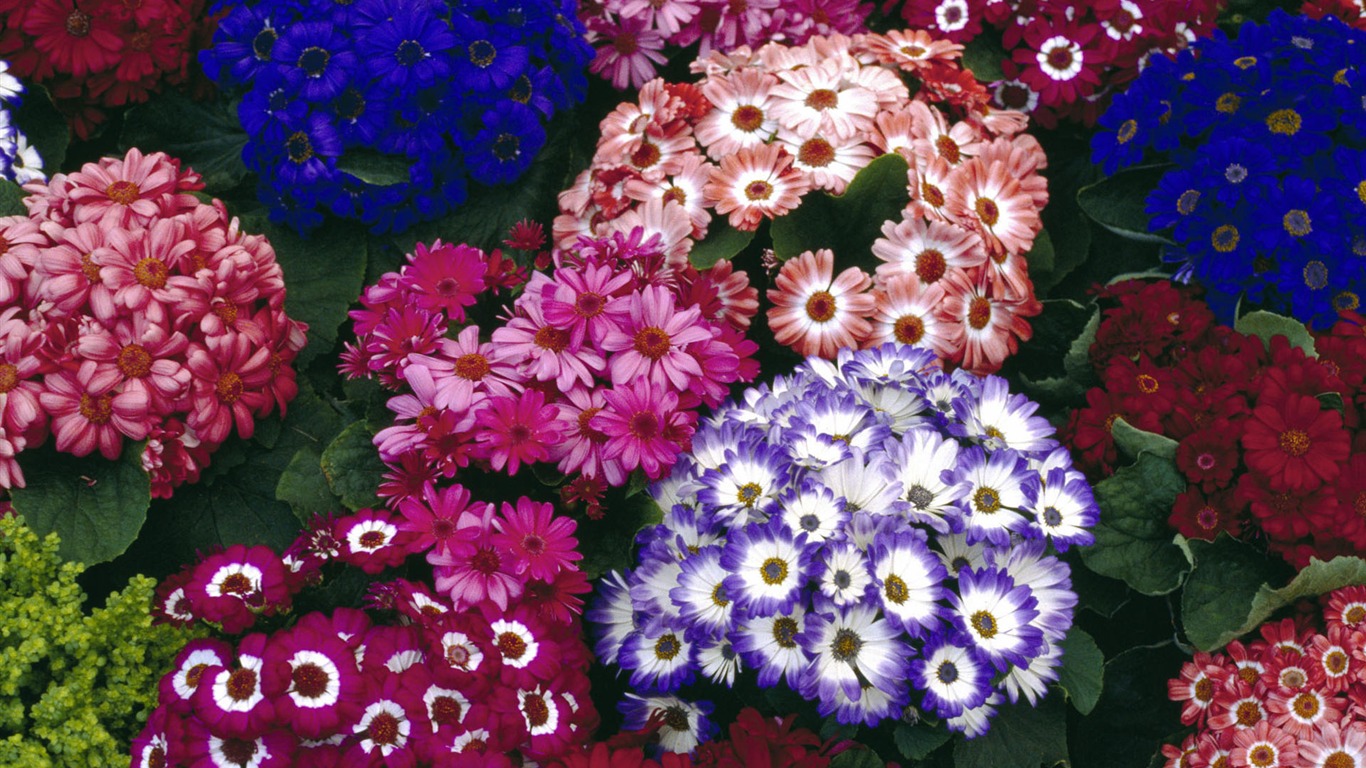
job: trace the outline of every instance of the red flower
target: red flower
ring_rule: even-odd
[[[1321,486],[1307,493],[1295,493],[1271,488],[1269,477],[1250,471],[1239,478],[1236,495],[1240,502],[1249,503],[1252,516],[1272,541],[1298,539],[1309,535],[1312,530],[1327,530],[1335,516],[1335,503],[1329,487]]]
[[[1221,531],[1236,537],[1242,532],[1245,505],[1231,490],[1206,496],[1196,486],[1192,486],[1178,496],[1168,521],[1179,533],[1187,538],[1214,540]]]
[[[1237,444],[1238,433],[1227,421],[1217,421],[1208,428],[1195,432],[1180,441],[1176,453],[1177,466],[1191,483],[1198,484],[1206,494],[1230,486],[1235,472],[1239,465],[1239,456]]]
[[[1246,462],[1250,469],[1267,477],[1275,489],[1299,493],[1315,489],[1321,485],[1336,480],[1350,451],[1350,437],[1343,428],[1341,415],[1332,410],[1324,410],[1316,398],[1298,394],[1287,394],[1277,402],[1260,405],[1254,410],[1242,438]]]
[[[1281,395],[1291,392],[1313,397],[1323,393],[1344,390],[1343,382],[1335,374],[1334,369],[1306,356],[1303,350],[1290,346],[1285,336],[1274,336],[1270,343],[1271,362],[1257,382],[1259,400],[1269,398],[1278,399]]]
[[[1155,365],[1148,357],[1141,357],[1138,362],[1123,358],[1113,358],[1105,372],[1105,389],[1117,398],[1124,413],[1138,416],[1151,415],[1162,418],[1171,412],[1184,391],[1177,383],[1172,371]]]

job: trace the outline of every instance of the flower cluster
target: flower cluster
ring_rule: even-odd
[[[873,5],[855,0],[750,0],[741,4],[725,0],[597,0],[579,3],[579,17],[584,23],[597,53],[589,70],[610,81],[617,90],[637,89],[656,76],[658,67],[667,61],[666,46],[675,49],[698,44],[697,52],[704,57],[712,51],[729,51],[743,46],[756,47],[772,40],[801,45],[814,35],[853,34],[864,31],[864,22]]]
[[[602,122],[602,136],[592,165],[560,199],[562,214],[555,222],[555,236],[564,245],[583,233],[603,234],[641,226],[663,238],[670,259],[685,261],[695,242],[726,225],[713,222],[713,216],[727,215],[730,227],[749,231],[800,206],[804,196],[819,190],[840,195],[857,173],[881,154],[898,153],[907,161],[910,202],[898,221],[887,221],[873,251],[881,261],[874,278],[852,266],[835,278],[832,253],[810,253],[789,261],[779,276],[770,317],[777,340],[802,353],[832,358],[839,347],[899,342],[930,347],[946,359],[980,373],[993,372],[1031,331],[1025,317],[1039,313],[1024,257],[1041,227],[1039,211],[1049,198],[1045,179],[1037,172],[1047,162],[1037,142],[1021,132],[1023,115],[987,108],[987,92],[957,63],[963,47],[916,32],[817,38],[798,48],[769,43],[753,53],[747,47],[705,58],[693,65],[704,77],[698,85],[652,81],[641,90],[638,102],[622,104]],[[903,76],[913,76],[917,90],[912,97]]]
[[[214,450],[233,433],[250,438],[256,420],[284,408],[297,392],[291,362],[304,343],[306,326],[285,316],[285,283],[273,250],[263,237],[244,233],[219,201],[204,205],[191,193],[203,187],[198,175],[162,153],[145,155],[132,148],[123,159],[106,158],[79,171],[26,185],[28,216],[0,217],[0,487],[23,486],[17,455],[53,434],[57,450],[83,457],[97,450],[107,459],[118,459],[126,440],[147,442],[141,456],[157,497],[166,497],[181,483],[195,481]]]
[[[1001,62],[1003,79],[990,84],[996,105],[1030,113],[1040,124],[1052,128],[1062,119],[1091,126],[1105,109],[1112,95],[1137,77],[1153,59],[1172,56],[1212,31],[1223,0],[1107,0],[1103,2],[1056,1],[1035,3],[1018,0],[904,0],[900,13],[908,25],[963,44],[977,38],[988,25],[998,30],[1007,55]]]
[[[1173,60],[1158,58],[1100,120],[1105,129],[1093,138],[1094,158],[1109,172],[1138,162],[1162,159],[1174,163],[1146,200],[1152,231],[1170,231],[1176,243],[1174,259],[1186,262],[1181,274],[1208,287],[1210,305],[1222,316],[1230,318],[1239,299],[1310,322],[1331,323],[1337,311],[1357,309],[1366,273],[1366,231],[1358,214],[1366,200],[1366,123],[1361,106],[1366,89],[1366,69],[1361,66],[1366,34],[1330,17],[1317,21],[1276,12],[1265,25],[1245,24],[1234,42],[1219,33]]]
[[[623,708],[635,730],[627,730],[603,742],[584,746],[582,753],[570,753],[549,768],[758,768],[827,768],[834,756],[850,748],[853,743],[836,739],[823,740],[810,730],[794,727],[796,716],[765,718],[753,707],[742,709],[729,729],[729,739],[715,738],[701,740],[692,756],[668,749],[672,740],[685,732],[692,739],[710,731],[704,716],[699,716],[695,708],[670,696],[629,697]],[[647,748],[639,742],[655,743],[664,748],[657,761],[646,757]],[[645,725],[635,726],[640,713],[645,713]]]
[[[9,73],[9,63],[0,60],[0,179],[15,181],[22,184],[43,179],[42,160],[35,148],[30,145],[26,136],[15,123],[14,109],[19,105],[21,95],[24,91],[22,83]]]
[[[1183,664],[1179,677],[1168,681],[1168,698],[1182,704],[1181,723],[1195,728],[1180,744],[1163,746],[1167,768],[1215,768],[1219,766],[1256,766],[1260,768],[1352,768],[1366,764],[1366,674],[1363,670],[1363,653],[1366,649],[1366,587],[1350,586],[1329,594],[1319,624],[1317,615],[1302,623],[1290,618],[1261,626],[1259,636],[1249,642],[1234,641],[1218,653],[1196,652],[1192,661]]]
[[[1097,511],[1090,488],[1031,400],[1010,393],[1003,379],[942,370],[930,351],[887,345],[873,350],[841,352],[837,363],[811,358],[795,372],[722,407],[693,438],[693,451],[651,493],[665,511],[663,523],[638,535],[639,564],[634,570],[604,578],[587,616],[597,633],[596,656],[629,672],[631,687],[644,694],[672,694],[700,676],[727,687],[751,667],[761,688],[783,682],[844,724],[898,719],[909,704],[945,717],[949,728],[975,736],[986,731],[997,705],[1023,697],[1034,704],[1055,678],[1075,602],[1068,567],[1047,550],[1090,543]]]
[[[57,107],[67,115],[77,136],[87,139],[106,118],[105,109],[143,102],[165,85],[183,85],[195,75],[191,63],[192,53],[202,47],[214,24],[203,0],[159,0],[155,2],[127,2],[120,0],[23,0],[0,3],[0,56],[8,60],[14,75],[47,88]]]
[[[231,640],[212,638],[187,643],[160,682],[160,705],[132,747],[133,767],[284,768],[291,766],[511,768],[522,759],[544,761],[577,749],[598,725],[586,675],[592,656],[581,638],[579,597],[589,587],[573,563],[579,558],[572,520],[554,517],[549,505],[521,499],[497,512],[488,504],[465,505],[451,537],[429,556],[449,558],[451,566],[437,568],[437,590],[402,579],[370,584],[366,611],[348,607],[305,614],[274,632],[257,631]],[[205,621],[234,636],[252,628],[265,617],[288,615],[294,595],[321,580],[328,563],[347,563],[375,575],[431,545],[389,511],[365,509],[341,518],[319,517],[282,556],[267,547],[235,546],[208,556],[161,585],[158,607],[164,619],[181,623]],[[433,502],[445,513],[453,503],[448,492]]]
[[[465,202],[469,180],[487,185],[507,184],[520,177],[546,142],[545,125],[553,114],[584,98],[587,82],[582,71],[592,56],[569,0],[528,0],[521,3],[363,0],[319,6],[302,0],[268,0],[236,4],[219,25],[212,48],[201,55],[206,73],[222,87],[242,95],[237,114],[250,139],[243,155],[248,167],[260,175],[260,195],[275,216],[305,230],[319,225],[325,212],[366,222],[376,231],[402,230],[416,221],[440,218]]]
[[[168,664],[188,635],[182,630],[153,624],[149,610],[155,581],[137,576],[125,587],[109,594],[103,606],[88,610],[88,598],[77,581],[85,567],[61,559],[57,534],[41,538],[6,509],[0,509],[0,636],[4,637],[4,675],[0,682],[0,764],[11,766],[49,766],[56,768],[118,765],[118,758],[155,702],[156,670]]]
[[[373,376],[401,393],[389,402],[396,423],[375,435],[382,459],[395,471],[379,492],[394,504],[438,478],[450,478],[472,462],[515,475],[523,465],[547,462],[579,480],[567,487],[591,502],[609,485],[620,486],[637,467],[652,479],[667,473],[693,432],[699,406],[720,404],[733,381],[753,379],[758,367],[750,358],[757,347],[742,336],[757,306],[756,290],[726,261],[704,271],[668,264],[658,235],[645,240],[640,229],[580,240],[575,248],[555,252],[553,273],[533,272],[505,321],[482,339],[480,326],[467,322],[466,309],[486,290],[504,285],[506,258],[464,245],[419,245],[400,272],[388,273],[361,295],[362,309],[352,312],[358,339],[344,353],[343,370],[352,377]],[[535,227],[521,227],[513,244],[534,250],[543,243],[543,234]]]
[[[1360,429],[1366,414],[1366,319],[1350,314],[1316,340],[1313,358],[1278,335],[1268,346],[1261,340],[1215,324],[1213,313],[1189,289],[1162,282],[1127,281],[1108,288],[1102,297],[1118,302],[1105,310],[1090,357],[1103,384],[1087,393],[1087,407],[1073,413],[1065,435],[1081,466],[1095,478],[1113,472],[1118,457],[1112,429],[1117,417],[1139,429],[1176,439],[1175,463],[1189,484],[1174,504],[1169,523],[1187,538],[1213,539],[1221,532],[1258,540],[1299,568],[1313,556],[1325,559],[1366,549],[1366,430]]]

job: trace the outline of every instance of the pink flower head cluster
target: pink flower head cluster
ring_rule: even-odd
[[[375,435],[381,458],[394,470],[379,494],[395,503],[471,464],[515,475],[524,464],[551,463],[577,479],[569,488],[591,502],[609,485],[620,486],[637,467],[653,479],[668,473],[680,451],[688,449],[699,406],[719,404],[735,381],[753,379],[758,366],[749,358],[758,347],[742,335],[757,307],[757,291],[726,261],[704,271],[667,260],[660,237],[635,230],[582,239],[570,249],[556,251],[554,273],[533,273],[502,323],[487,334],[465,320],[465,309],[481,292],[486,256],[476,248],[438,243],[417,248],[401,271],[387,274],[361,296],[362,309],[352,312],[358,339],[344,354],[343,370],[350,376],[373,376],[400,393],[389,402],[396,423]]]
[[[1287,619],[1261,626],[1260,637],[1246,644],[1237,640],[1215,654],[1199,652],[1181,668],[1180,677],[1168,681],[1169,698],[1182,704],[1181,722],[1195,729],[1178,745],[1164,745],[1167,768],[1294,768],[1320,766],[1349,768],[1366,764],[1366,586],[1350,586],[1330,593],[1323,611],[1322,629],[1305,628],[1316,622]]]
[[[853,34],[864,31],[864,21],[874,6],[854,0],[744,0],[580,0],[578,16],[588,30],[588,39],[597,51],[589,70],[610,81],[617,90],[637,89],[656,76],[658,66],[667,62],[666,47],[676,50],[697,43],[701,54],[778,41],[801,44],[814,35]]]
[[[1001,63],[1005,78],[991,84],[993,104],[1030,113],[1040,124],[1052,128],[1062,119],[1093,125],[1108,105],[1110,95],[1136,78],[1152,55],[1171,56],[1213,31],[1222,0],[930,0],[904,0],[899,12],[908,25],[957,42],[968,42],[982,33],[985,25],[999,30],[1008,55]]]
[[[888,221],[873,251],[884,262],[873,277],[854,267],[834,276],[833,253],[809,253],[788,262],[779,275],[769,318],[777,339],[802,354],[832,358],[840,346],[876,346],[893,340],[932,348],[945,359],[979,373],[992,373],[1031,331],[1025,318],[1041,312],[1024,259],[1042,225],[1038,213],[1048,199],[1042,148],[1025,133],[1023,114],[989,108],[987,91],[959,64],[962,47],[916,31],[816,38],[799,48],[773,44],[709,56],[693,65],[704,77],[698,85],[652,81],[605,119],[594,162],[561,197],[554,235],[563,245],[584,234],[602,235],[640,227],[661,237],[670,263],[683,263],[695,243],[720,226],[712,217],[727,214],[730,227],[749,231],[800,206],[804,195],[817,191],[840,195],[858,172],[881,154],[897,153],[907,160],[910,200],[899,221]],[[916,94],[910,95],[905,76],[916,78]]]
[[[305,325],[286,317],[284,276],[265,237],[245,234],[219,201],[204,205],[191,192],[203,188],[200,177],[161,152],[147,156],[132,148],[123,159],[106,158],[73,173],[26,185],[28,215],[0,218],[0,487],[23,486],[17,455],[53,435],[57,450],[83,457],[96,451],[109,460],[118,458],[126,440],[147,441],[141,461],[152,478],[154,496],[167,497],[180,483],[194,482],[216,448],[233,433],[250,438],[256,420],[284,407],[298,392],[291,363],[305,342]]]
[[[365,611],[343,606],[329,614],[311,611],[277,631],[248,633],[232,641],[210,637],[189,642],[160,683],[159,705],[132,746],[133,768],[323,768],[342,765],[348,768],[510,768],[526,760],[547,761],[578,750],[598,724],[586,673],[593,657],[582,640],[580,595],[589,587],[573,562],[579,558],[572,520],[554,517],[550,506],[523,499],[495,514],[492,505],[474,504],[458,522],[448,552],[453,560],[475,553],[447,571],[475,573],[454,595],[401,579],[371,584]],[[340,519],[319,518],[282,557],[267,547],[236,546],[210,556],[168,580],[159,591],[158,610],[164,619],[183,622],[207,621],[233,636],[252,628],[258,616],[286,616],[294,594],[323,579],[323,566],[340,560],[375,575],[420,547],[420,537],[401,529],[401,519],[383,510],[364,510]],[[470,584],[495,571],[509,575],[516,588],[477,589]],[[484,567],[488,557],[499,560],[494,569]]]

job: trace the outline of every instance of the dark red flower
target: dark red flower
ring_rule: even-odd
[[[1266,476],[1254,471],[1240,476],[1235,494],[1238,500],[1249,505],[1251,516],[1266,533],[1270,543],[1292,541],[1308,536],[1312,531],[1329,529],[1336,514],[1336,500],[1330,486],[1321,486],[1308,492],[1289,492],[1271,487]]]
[[[1104,373],[1105,389],[1117,398],[1122,413],[1137,416],[1151,415],[1161,418],[1171,413],[1183,393],[1189,398],[1189,392],[1178,386],[1171,370],[1159,367],[1146,357],[1140,357],[1138,362],[1122,358],[1113,358]]]
[[[1168,523],[1186,538],[1212,540],[1222,531],[1236,537],[1242,532],[1246,505],[1239,500],[1231,490],[1207,496],[1194,485],[1177,497]]]
[[[1239,465],[1238,431],[1226,421],[1217,421],[1207,428],[1194,433],[1181,440],[1176,452],[1176,464],[1191,483],[1199,485],[1204,492],[1208,493],[1231,486],[1234,474]]]
[[[1257,407],[1247,423],[1242,439],[1245,461],[1253,473],[1259,473],[1267,478],[1274,489],[1299,493],[1314,489],[1337,478],[1350,451],[1350,436],[1343,428],[1341,415],[1333,410],[1325,410],[1315,397],[1292,393]]]

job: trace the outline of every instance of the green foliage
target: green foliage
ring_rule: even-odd
[[[1303,323],[1293,319],[1265,311],[1257,310],[1242,316],[1235,322],[1234,329],[1241,333],[1258,337],[1269,349],[1272,337],[1285,336],[1292,346],[1303,350],[1308,357],[1317,358],[1314,340]]]
[[[50,176],[63,168],[71,138],[68,121],[53,105],[50,95],[45,87],[35,85],[30,82],[26,84],[26,90],[21,104],[14,114],[15,121],[42,158],[44,174]]]
[[[0,764],[18,766],[107,766],[127,764],[126,747],[156,703],[158,678],[190,634],[168,626],[152,626],[149,612],[155,581],[137,576],[121,591],[110,594],[104,606],[84,613],[85,596],[76,581],[84,566],[62,560],[58,536],[50,534],[43,540],[18,517],[0,519]]]
[[[222,195],[242,183],[249,175],[241,156],[248,138],[227,106],[219,101],[196,101],[176,91],[166,91],[156,98],[130,109],[126,116],[120,142],[121,150],[136,147],[145,152],[163,151],[202,175],[208,192],[215,195]]]
[[[804,251],[828,248],[833,251],[839,270],[851,266],[873,267],[877,262],[871,251],[872,244],[880,235],[884,222],[899,219],[901,210],[910,202],[907,187],[908,164],[899,154],[891,153],[874,159],[854,177],[843,195],[837,196],[816,192],[806,195],[798,208],[772,222],[771,235],[776,256],[784,260],[797,256]]]
[[[893,731],[893,739],[900,754],[908,760],[915,761],[923,760],[931,753],[949,741],[952,735],[944,726],[933,727],[922,723],[916,725],[898,724]]]
[[[724,218],[716,217],[711,223],[707,236],[701,241],[696,243],[689,254],[690,263],[699,270],[709,268],[719,261],[731,259],[739,253],[752,242],[756,232],[738,230],[730,226]]]
[[[1000,62],[1010,57],[998,39],[994,39],[994,34],[978,34],[965,45],[962,57],[963,65],[980,81],[989,83],[1006,79]]]
[[[1249,615],[1253,601],[1267,581],[1278,580],[1285,567],[1279,558],[1272,559],[1255,548],[1225,535],[1220,535],[1214,542],[1190,541],[1189,545],[1195,560],[1195,566],[1186,582],[1182,597],[1182,616],[1187,637],[1196,648],[1208,651],[1222,646],[1247,630],[1241,629]]]
[[[866,748],[856,747],[839,754],[832,759],[830,763],[831,768],[886,768],[886,761],[881,759],[876,752]]]
[[[1195,604],[1183,611],[1187,624],[1187,632],[1193,644],[1205,650],[1221,647],[1233,639],[1252,631],[1279,610],[1303,598],[1315,597],[1345,586],[1366,584],[1366,561],[1358,557],[1337,557],[1326,562],[1315,558],[1286,585],[1278,589],[1262,582],[1257,570],[1244,564],[1237,585],[1227,585],[1238,601],[1227,606],[1216,606],[1213,593],[1220,583],[1232,581],[1234,576],[1224,577],[1217,570],[1224,564],[1233,565],[1233,557],[1223,553],[1210,557],[1209,572],[1201,580],[1214,583],[1200,588],[1201,604],[1217,608],[1222,620],[1217,626],[1195,614],[1202,606]],[[1198,632],[1191,629],[1193,620],[1199,628]],[[1193,572],[1190,580],[1195,581],[1197,575]],[[1241,560],[1248,560],[1247,555],[1241,555]]]
[[[1149,216],[1145,209],[1145,200],[1169,169],[1170,165],[1154,165],[1129,168],[1080,189],[1077,194],[1077,203],[1087,216],[1111,231],[1128,239],[1149,242],[1171,243],[1171,239],[1149,232]]]
[[[974,739],[957,739],[953,753],[955,768],[1038,768],[1041,764],[1051,766],[1068,760],[1065,708],[1058,696],[1049,696],[1039,702],[1037,707],[1031,707],[1023,700],[1016,704],[1002,706],[992,719],[990,731]]]
[[[1075,768],[1146,768],[1162,740],[1180,727],[1180,706],[1167,697],[1166,680],[1178,672],[1180,664],[1189,658],[1173,645],[1168,644],[1131,648],[1109,659],[1104,670],[1105,686],[1096,707],[1074,728],[1071,746],[1071,765]]]
[[[99,457],[79,458],[47,446],[25,451],[20,456],[27,482],[27,487],[11,490],[14,509],[27,517],[35,531],[41,534],[56,533],[61,536],[63,557],[93,564],[108,561],[123,553],[136,538],[146,519],[151,500],[149,476],[140,464],[143,443],[126,443],[121,459],[111,462]]]
[[[405,183],[411,181],[410,162],[406,157],[357,148],[352,148],[336,161],[337,169],[351,175],[365,183],[381,186]]]
[[[1118,448],[1130,457],[1136,457],[1145,451],[1159,458],[1174,462],[1178,443],[1170,438],[1134,427],[1122,418],[1117,418],[1112,425],[1111,433]]]
[[[19,185],[11,181],[5,180],[0,180],[0,216],[27,216],[27,208],[21,203],[26,194]]]
[[[1094,639],[1087,633],[1074,625],[1062,643],[1063,648],[1062,665],[1059,671],[1058,685],[1064,690],[1075,708],[1084,716],[1092,711],[1100,697],[1103,686],[1104,656]]]
[[[387,469],[379,457],[377,449],[373,443],[373,435],[363,421],[357,421],[347,426],[328,446],[321,455],[320,464],[332,493],[339,497],[345,506],[352,510],[383,505],[376,494],[382,476]]]
[[[1174,500],[1186,487],[1186,481],[1171,461],[1144,452],[1134,465],[1122,468],[1095,486],[1095,495],[1101,511],[1100,519],[1094,529],[1095,545],[1082,550],[1082,561],[1098,574],[1123,580],[1132,588],[1144,594],[1157,595],[1169,593],[1178,587],[1190,564],[1185,554],[1173,541],[1173,534],[1167,521]]]

